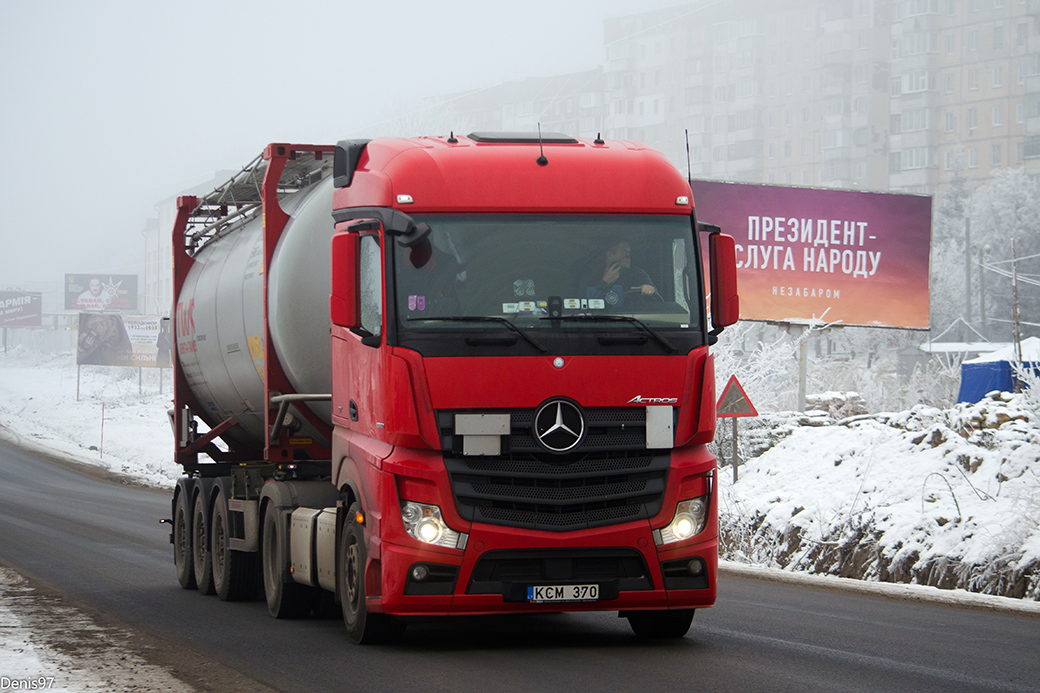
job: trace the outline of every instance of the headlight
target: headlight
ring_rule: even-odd
[[[703,531],[706,521],[707,507],[706,496],[680,502],[677,506],[672,521],[665,527],[654,532],[656,543],[660,545],[672,543],[685,540]]]
[[[444,522],[439,507],[436,506],[407,501],[401,505],[401,516],[407,533],[414,538],[425,543],[452,548],[464,549],[468,535],[451,530]]]

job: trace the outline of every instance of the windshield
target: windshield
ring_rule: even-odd
[[[431,226],[429,238],[411,248],[395,247],[396,311],[399,334],[428,330],[516,332],[516,326],[542,342],[556,332],[641,332],[656,341],[672,329],[699,334],[703,301],[689,216],[631,216],[429,215],[415,218]]]

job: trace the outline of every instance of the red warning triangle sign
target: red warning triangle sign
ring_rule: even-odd
[[[730,379],[717,403],[717,417],[721,418],[732,417],[751,417],[758,416],[758,412],[744,391],[735,374]]]

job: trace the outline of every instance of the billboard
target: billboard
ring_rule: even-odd
[[[171,320],[155,316],[130,316],[118,314],[80,313],[79,318],[79,331],[77,349],[77,364],[132,367],[172,367]]]
[[[42,293],[14,291],[0,291],[0,327],[40,327],[42,323]]]
[[[741,319],[780,322],[814,320],[851,325],[927,329],[929,325],[929,260],[932,199],[928,196],[714,182],[693,180],[691,184],[698,221],[716,225],[736,239]]]
[[[66,310],[83,311],[128,311],[137,310],[138,292],[137,275],[85,274],[65,274],[64,304]]]

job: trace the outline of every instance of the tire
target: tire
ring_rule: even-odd
[[[214,588],[217,595],[222,601],[242,601],[254,599],[257,591],[256,554],[232,550],[230,546],[230,534],[229,513],[224,492],[219,492],[213,510],[210,538],[210,550]]]
[[[198,588],[201,593],[207,595],[215,594],[212,576],[212,563],[209,548],[209,520],[204,493],[196,496],[193,506],[192,519],[192,537],[191,541],[194,577]]]
[[[349,510],[340,536],[340,568],[337,576],[343,616],[348,636],[356,643],[362,645],[391,643],[400,639],[405,629],[405,623],[389,615],[368,612],[366,600],[365,570],[368,561],[363,527],[357,523],[358,506],[354,503]]]
[[[637,636],[647,638],[663,639],[684,637],[689,630],[696,610],[649,611],[631,612],[627,614],[630,626]]]
[[[261,545],[261,559],[264,591],[270,615],[277,619],[301,618],[307,616],[312,608],[314,598],[313,589],[299,583],[283,581],[284,567],[288,563],[286,552],[288,545],[287,537],[288,527],[280,520],[281,513],[270,503],[265,507],[263,521]]]
[[[190,590],[196,588],[191,539],[192,535],[189,519],[190,515],[187,506],[186,492],[178,492],[174,503],[173,536],[174,562],[178,581],[183,588]]]

